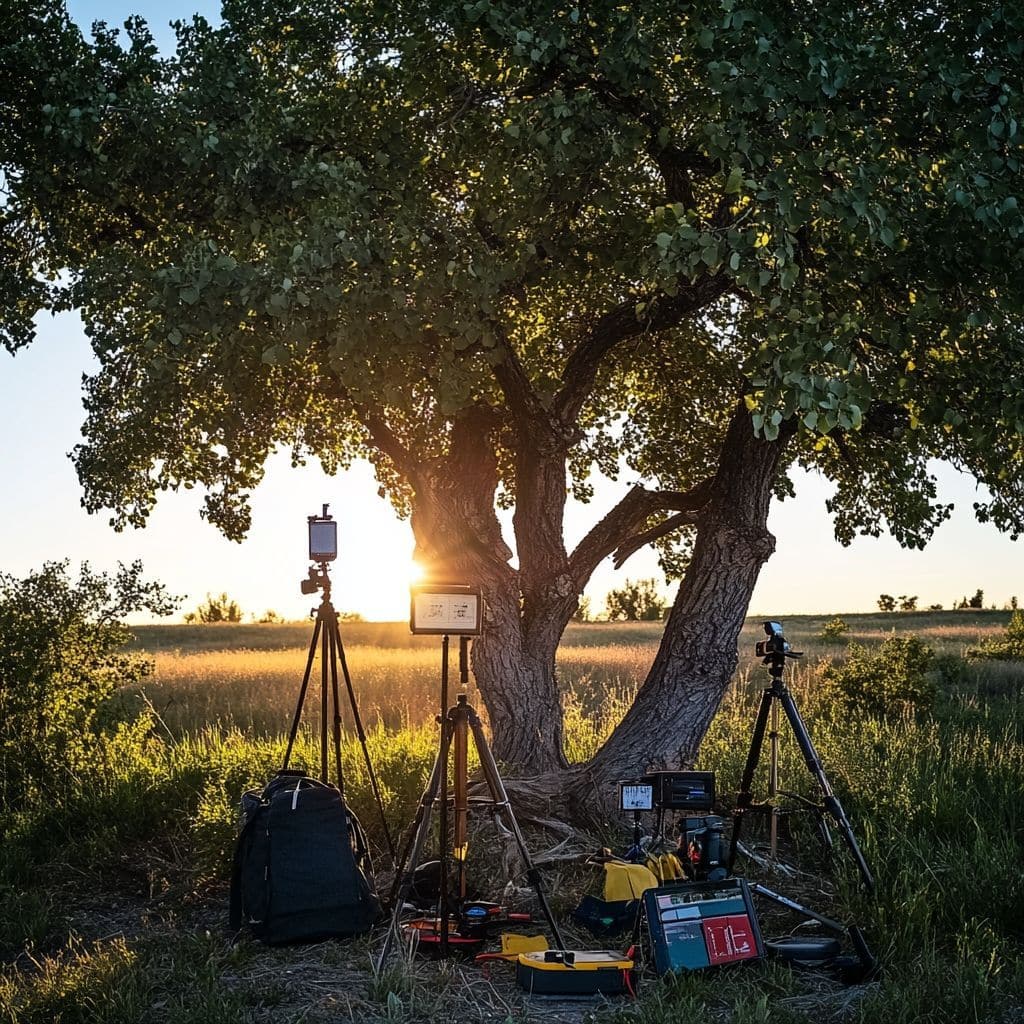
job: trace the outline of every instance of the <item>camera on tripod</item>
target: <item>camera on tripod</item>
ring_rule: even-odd
[[[763,623],[764,630],[769,639],[756,642],[755,651],[757,657],[768,658],[779,655],[786,656],[791,650],[791,646],[785,639],[782,622],[768,620]]]
[[[321,515],[307,516],[308,530],[308,556],[311,562],[318,563],[309,567],[307,578],[299,582],[301,593],[310,596],[320,589],[329,590],[329,579],[327,573],[327,562],[337,559],[337,524],[328,512],[329,504],[323,503]]]

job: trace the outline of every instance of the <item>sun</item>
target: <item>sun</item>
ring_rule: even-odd
[[[423,569],[412,557],[413,541],[407,523],[385,522],[380,516],[376,522],[363,522],[360,529],[352,532],[359,542],[341,543],[334,579],[335,604],[339,611],[354,612],[371,621],[399,621],[409,618],[409,587],[423,578]]]

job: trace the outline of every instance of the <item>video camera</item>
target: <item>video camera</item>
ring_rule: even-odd
[[[770,657],[774,655],[786,655],[791,649],[791,645],[785,640],[782,622],[772,621],[764,621],[763,626],[764,630],[769,639],[764,641],[758,641],[755,646],[755,652],[757,657]]]
[[[323,503],[321,515],[307,516],[308,530],[308,556],[310,561],[319,564],[319,569],[315,564],[309,567],[307,578],[300,582],[300,591],[305,595],[312,595],[319,589],[329,589],[329,579],[327,573],[327,562],[337,559],[337,524],[328,512],[329,504]]]

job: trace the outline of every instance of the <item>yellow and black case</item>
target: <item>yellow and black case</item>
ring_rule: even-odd
[[[617,995],[633,992],[632,979],[633,961],[614,951],[587,951],[546,950],[521,953],[518,958],[516,975],[518,984],[527,994],[558,996]]]

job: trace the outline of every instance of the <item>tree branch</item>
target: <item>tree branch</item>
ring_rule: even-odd
[[[634,486],[587,534],[579,543],[569,558],[569,570],[579,588],[583,587],[599,563],[610,554],[635,539],[635,532],[651,514],[660,511],[675,511],[691,517],[705,505],[710,495],[712,482],[710,478],[699,483],[688,491],[650,491],[640,485]]]
[[[574,424],[592,388],[602,361],[615,346],[628,339],[678,326],[686,316],[706,306],[729,290],[732,282],[725,274],[705,275],[689,287],[682,287],[674,297],[662,293],[648,301],[643,320],[637,317],[633,300],[623,303],[608,311],[599,318],[588,335],[579,343],[567,359],[562,378],[563,384],[555,397],[552,408],[565,425]]]
[[[647,151],[656,164],[665,186],[665,196],[669,203],[681,202],[687,210],[695,210],[697,205],[692,183],[693,176],[707,177],[720,169],[718,163],[698,153],[685,151],[673,145],[658,146],[656,133],[648,144]]]
[[[661,523],[623,542],[614,552],[613,564],[616,569],[620,568],[631,555],[641,548],[663,537],[685,525],[695,525],[698,521],[698,514],[694,512],[680,512],[668,518]]]
[[[377,413],[355,401],[338,376],[331,372],[330,379],[334,387],[334,393],[337,398],[350,403],[356,416],[368,433],[375,446],[394,463],[395,467],[410,481],[415,480],[421,460],[414,458],[412,453],[400,440],[383,418]]]
[[[497,347],[504,357],[493,365],[493,374],[501,389],[518,432],[522,436],[540,436],[551,431],[554,420],[539,398],[515,350],[501,326],[495,322],[494,329],[498,340]]]

